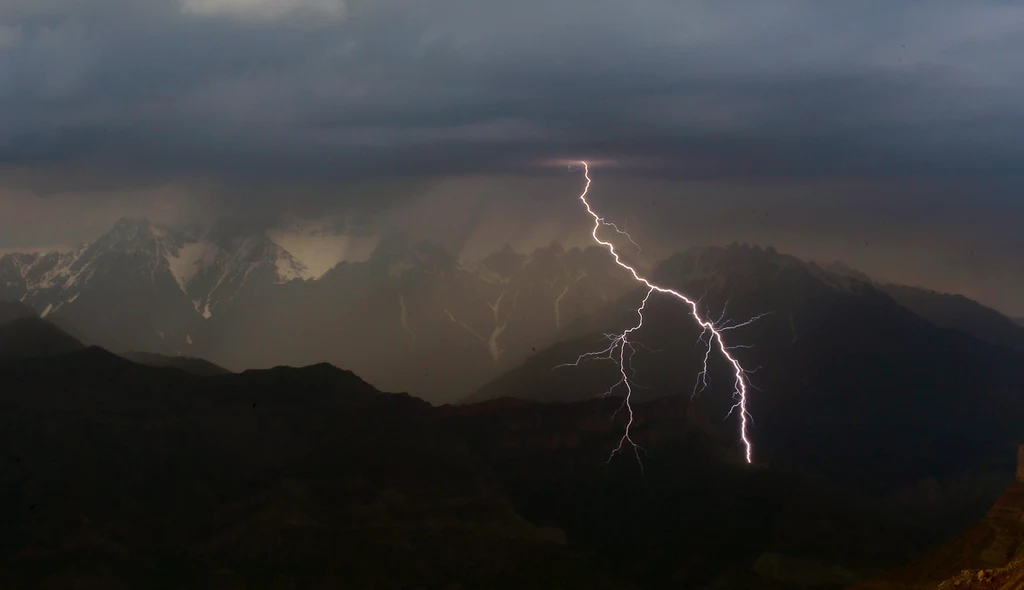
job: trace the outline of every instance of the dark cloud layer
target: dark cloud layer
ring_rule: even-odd
[[[715,202],[760,198],[777,217],[806,220],[792,230],[810,237],[825,228],[867,237],[922,234],[921,243],[940,243],[944,231],[1019,244],[1011,218],[1019,214],[1024,111],[1024,8],[1012,3],[936,1],[829,3],[806,1],[678,2],[666,0],[482,2],[475,0],[8,0],[0,4],[0,109],[0,180],[6,190],[46,195],[79,191],[92,200],[142,187],[175,186],[232,201],[234,206],[272,207],[304,200],[310,209],[336,201],[392,208],[453,178],[504,175],[550,178],[551,188],[531,195],[543,201],[568,184],[541,162],[581,156],[618,162],[605,172],[625,194],[619,200],[643,202],[632,187],[645,186],[677,204],[676,215],[708,208],[683,195],[698,183],[716,183]],[[726,224],[719,233],[744,234],[750,225],[729,218],[727,204],[706,213]],[[1020,260],[992,245],[1002,274],[1024,273]],[[1024,298],[1024,285],[1001,296],[1001,303]]]
[[[979,174],[1013,171],[1021,154],[1021,65],[1009,57],[1024,48],[1022,9],[1003,3],[858,3],[854,6],[801,2],[684,3],[644,0],[629,3],[520,1],[514,3],[308,0],[90,0],[86,2],[18,0],[0,9],[6,40],[0,54],[0,92],[6,111],[19,113],[0,124],[0,159],[7,163],[50,165],[79,163],[207,175],[328,175],[444,173],[516,168],[539,158],[577,155],[637,158],[656,162],[668,172],[690,175]]]

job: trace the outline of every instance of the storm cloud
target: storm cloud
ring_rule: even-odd
[[[987,299],[1024,316],[1021,262],[1004,252],[1022,245],[1011,219],[1020,216],[1020,164],[1024,151],[1024,8],[1007,2],[736,2],[611,1],[329,0],[9,0],[0,6],[0,205],[12,212],[24,194],[72,202],[80,198],[112,212],[132,190],[151,197],[155,190],[220,199],[236,207],[317,207],[342,202],[365,207],[408,208],[411,200],[455,184],[485,194],[487,183],[515,177],[534,188],[521,198],[546,203],[573,183],[542,164],[571,157],[608,160],[607,178],[619,189],[621,214],[643,219],[641,189],[658,195],[659,219],[646,222],[664,240],[691,224],[684,241],[732,238],[791,243],[801,253],[827,252],[858,260],[848,245],[893,236],[893,247],[948,259],[950,242],[987,252],[993,266]],[[1,250],[31,240],[15,231],[19,214],[9,214]],[[939,264],[924,280],[952,286],[959,267]],[[843,235],[843,248],[829,246],[834,231]],[[172,217],[202,207],[178,204]],[[772,231],[759,229],[771,209]]]
[[[9,114],[0,125],[3,163],[31,166],[61,164],[135,166],[157,174],[175,171],[191,174],[428,174],[517,168],[548,157],[604,156],[660,164],[667,172],[694,175],[805,175],[1011,172],[1020,153],[1021,91],[1024,9],[1007,4],[865,3],[845,7],[808,2],[732,3],[728,8],[713,2],[523,2],[281,0],[17,1],[0,7],[0,95]]]

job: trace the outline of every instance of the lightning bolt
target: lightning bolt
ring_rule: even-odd
[[[575,362],[559,366],[577,366],[582,362],[594,360],[611,360],[618,363],[620,379],[602,395],[607,396],[620,387],[624,387],[626,394],[622,405],[616,413],[624,410],[628,417],[623,435],[609,457],[609,461],[628,447],[632,449],[639,463],[642,448],[632,438],[634,415],[631,399],[635,385],[631,361],[637,343],[631,340],[632,335],[644,326],[644,310],[653,295],[658,294],[669,295],[689,307],[691,315],[702,329],[699,340],[707,346],[702,370],[698,376],[693,393],[694,397],[707,387],[708,362],[714,349],[718,350],[733,370],[733,398],[735,402],[726,417],[738,412],[740,425],[739,436],[743,446],[747,463],[752,463],[753,449],[747,426],[752,420],[747,408],[749,384],[747,380],[748,373],[730,351],[741,346],[730,347],[725,344],[722,333],[746,326],[767,314],[763,314],[740,324],[723,323],[725,308],[722,313],[722,317],[715,321],[702,317],[699,311],[699,301],[695,301],[678,291],[657,285],[639,274],[635,268],[623,261],[614,244],[600,238],[599,233],[602,228],[609,228],[624,236],[636,247],[636,243],[627,233],[603,218],[594,211],[587,199],[592,182],[587,162],[582,161],[586,184],[579,198],[595,222],[591,233],[594,240],[611,254],[616,264],[632,275],[633,279],[647,288],[647,292],[636,311],[638,319],[635,324],[619,333],[606,335],[610,345],[602,350],[581,355]]]

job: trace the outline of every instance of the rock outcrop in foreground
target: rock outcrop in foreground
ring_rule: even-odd
[[[1019,449],[1016,482],[999,497],[983,519],[960,537],[944,545],[931,554],[878,581],[853,587],[851,590],[1017,590],[1024,588],[1024,444]]]

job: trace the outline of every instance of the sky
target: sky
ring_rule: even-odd
[[[93,238],[124,214],[180,225],[218,216],[323,218],[354,213],[452,240],[465,252],[482,252],[505,240],[522,245],[581,240],[587,226],[574,201],[581,178],[563,162],[578,159],[594,161],[595,203],[657,250],[745,240],[818,260],[842,259],[878,278],[963,293],[1012,315],[1024,317],[1024,197],[1024,140],[1024,6],[1004,1],[823,2],[776,0],[699,1],[415,0],[4,0],[0,5],[0,131],[0,251],[58,247]]]

